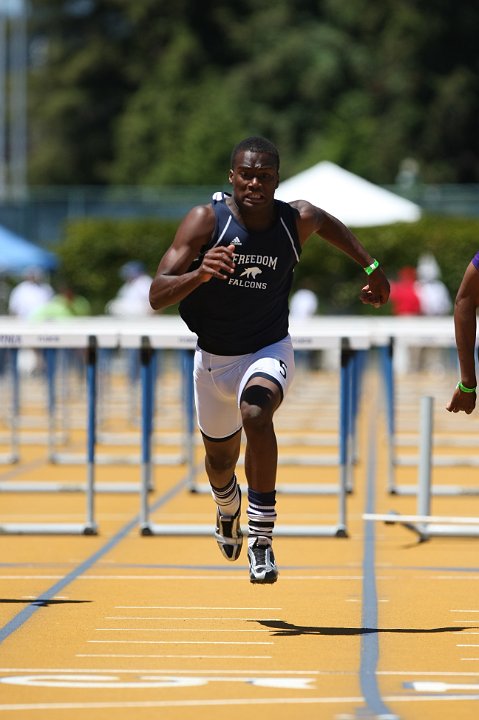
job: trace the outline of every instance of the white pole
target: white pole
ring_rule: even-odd
[[[429,516],[431,507],[431,472],[432,458],[433,410],[433,397],[426,396],[421,398],[420,415],[420,448],[418,472],[418,491],[417,514],[424,516]],[[427,532],[427,526],[423,529]]]
[[[6,97],[6,79],[7,57],[7,33],[6,16],[4,12],[4,8],[0,5],[0,201],[6,198],[7,175],[6,138],[6,110],[7,106]]]
[[[10,60],[10,92],[11,96],[9,133],[10,137],[10,180],[13,196],[17,198],[25,196],[26,186],[26,154],[27,134],[26,130],[27,124],[26,117],[27,111],[26,107],[27,83],[26,77],[27,69],[27,42],[26,9],[25,0],[16,0],[11,5]]]

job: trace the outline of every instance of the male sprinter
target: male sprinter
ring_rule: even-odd
[[[273,417],[291,383],[294,372],[293,348],[288,331],[288,300],[294,268],[300,259],[302,248],[310,237],[319,236],[346,254],[367,273],[366,283],[360,291],[360,301],[379,307],[389,299],[389,283],[378,263],[344,224],[323,210],[301,199],[288,203],[275,200],[274,195],[279,182],[279,155],[276,147],[263,137],[249,137],[238,144],[232,152],[229,176],[233,194],[214,193],[213,203],[194,207],[184,218],[170,247],[161,260],[150,290],[150,303],[155,310],[180,302],[180,315],[198,338],[194,368],[196,411],[205,449],[205,466],[217,507],[215,536],[221,551],[228,561],[238,560],[243,540],[240,524],[241,494],[235,473],[243,428],[246,437],[245,470],[248,487],[248,544],[249,574],[251,583],[274,583],[279,576],[272,547],[273,530],[276,518],[275,493],[278,452]]]

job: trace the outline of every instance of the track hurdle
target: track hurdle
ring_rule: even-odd
[[[400,466],[418,466],[419,455],[399,455],[397,449],[399,442],[396,430],[396,416],[397,412],[395,375],[394,370],[394,347],[399,340],[411,347],[451,348],[455,345],[453,321],[451,317],[443,318],[418,318],[405,320],[404,318],[391,318],[388,328],[389,338],[388,342],[380,348],[381,368],[385,390],[385,402],[387,434],[388,461],[387,478],[387,493],[394,495],[416,495],[419,489],[414,485],[401,485],[396,482],[396,468]],[[449,455],[441,454],[433,457],[432,462],[434,466],[456,467],[479,466],[479,459],[474,455]],[[462,487],[458,485],[441,485],[431,488],[432,495],[479,495],[479,488],[469,487]],[[445,444],[451,443],[450,438]]]
[[[11,378],[9,410],[7,408],[8,418],[10,425],[10,429],[8,434],[10,442],[10,451],[0,455],[0,464],[14,464],[19,462],[20,456],[18,420],[19,402],[19,378],[17,357],[19,350],[15,347],[8,347],[5,354],[7,361],[4,371],[6,377],[10,373]],[[7,381],[5,376],[4,382]],[[1,343],[0,347],[4,347]]]
[[[339,466],[339,476],[338,485],[333,488],[339,499],[338,520],[336,525],[276,526],[275,535],[313,537],[330,536],[347,537],[346,508],[346,498],[351,478],[353,435],[354,422],[352,420],[353,411],[358,408],[358,398],[353,389],[353,379],[359,380],[358,350],[366,350],[369,346],[368,333],[360,332],[355,336],[341,337],[312,329],[308,322],[308,327],[302,328],[303,332],[293,337],[293,343],[309,348],[337,348],[340,352],[341,361],[340,374],[340,453],[336,461]],[[144,441],[142,446],[143,486],[140,502],[140,531],[142,535],[210,535],[213,531],[212,526],[196,524],[155,524],[150,521],[147,497],[147,485],[150,479],[151,467],[151,420],[148,416],[151,410],[148,399],[152,394],[149,385],[151,381],[150,371],[145,366],[142,376],[142,381],[145,385],[143,394],[145,407],[143,425],[143,435]],[[177,318],[175,324],[158,323],[154,329],[143,326],[140,330],[142,334],[142,344],[146,344],[148,336],[151,347],[186,347],[191,350],[195,347],[196,339],[194,335],[179,325]],[[297,492],[297,486],[286,487],[286,492]],[[284,487],[278,487],[278,492],[285,491]],[[307,489],[311,492],[311,486]]]
[[[356,430],[362,374],[366,352],[369,347],[369,341],[364,334],[345,337],[333,336],[313,330],[310,323],[303,327],[297,323],[292,328],[292,339],[295,350],[329,350],[337,354],[340,373],[340,402],[346,403],[339,409],[339,426],[337,436],[338,452],[334,454],[289,454],[283,450],[278,457],[278,465],[283,465],[344,467],[346,475],[346,488],[348,493],[353,492],[353,466],[357,455],[356,444]],[[336,495],[338,491],[338,483],[277,483],[277,494],[314,495]],[[191,466],[188,478],[188,484],[191,492],[210,494],[210,487],[208,483],[197,483],[196,478],[196,468]],[[186,409],[191,420],[189,424],[191,429],[194,412],[193,402]],[[310,435],[306,438],[309,445],[319,444],[321,438],[310,439]],[[294,443],[300,446],[304,442],[302,437],[298,437]],[[351,386],[347,393],[343,390],[348,382]],[[327,438],[324,444],[331,444],[331,439]],[[242,464],[244,458],[240,457],[238,465]],[[282,438],[282,447],[288,443]]]
[[[433,537],[479,537],[479,518],[438,516],[431,515],[432,473],[433,402],[433,397],[422,397],[420,408],[420,445],[417,505],[417,515],[402,515],[397,513],[381,514],[363,514],[363,519],[370,521],[381,521],[387,524],[399,524],[411,531],[417,536],[420,542],[426,541]]]
[[[0,524],[0,534],[77,534],[90,535],[97,534],[98,529],[95,517],[95,472],[97,361],[98,337],[89,331],[94,330],[93,324],[80,326],[74,323],[39,323],[34,325],[22,321],[8,325],[8,331],[0,336],[0,347],[30,348],[39,348],[57,350],[61,348],[82,348],[86,354],[86,379],[87,401],[86,436],[86,483],[80,487],[86,499],[85,521],[81,523],[10,523]],[[0,492],[26,493],[43,492],[73,492],[76,488],[71,484],[9,481],[0,483]],[[102,333],[101,344],[111,348],[117,345],[117,330]]]

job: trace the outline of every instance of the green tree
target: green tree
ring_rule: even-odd
[[[31,33],[34,46],[41,47],[31,71],[29,125],[31,129],[30,181],[45,184],[212,184],[224,179],[228,153],[240,136],[259,133],[271,137],[281,148],[283,178],[321,159],[329,159],[379,184],[393,184],[402,158],[413,157],[420,163],[422,179],[427,182],[479,182],[479,59],[476,36],[479,19],[479,5],[472,3],[459,9],[454,0],[401,0],[342,2],[338,0],[240,0],[231,3],[220,0],[143,0],[134,3],[121,0],[31,0]]]

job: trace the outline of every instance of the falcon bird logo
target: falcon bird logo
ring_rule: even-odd
[[[256,266],[245,269],[241,274],[240,277],[246,276],[246,277],[255,279],[258,275],[262,273],[262,270],[258,267]]]

